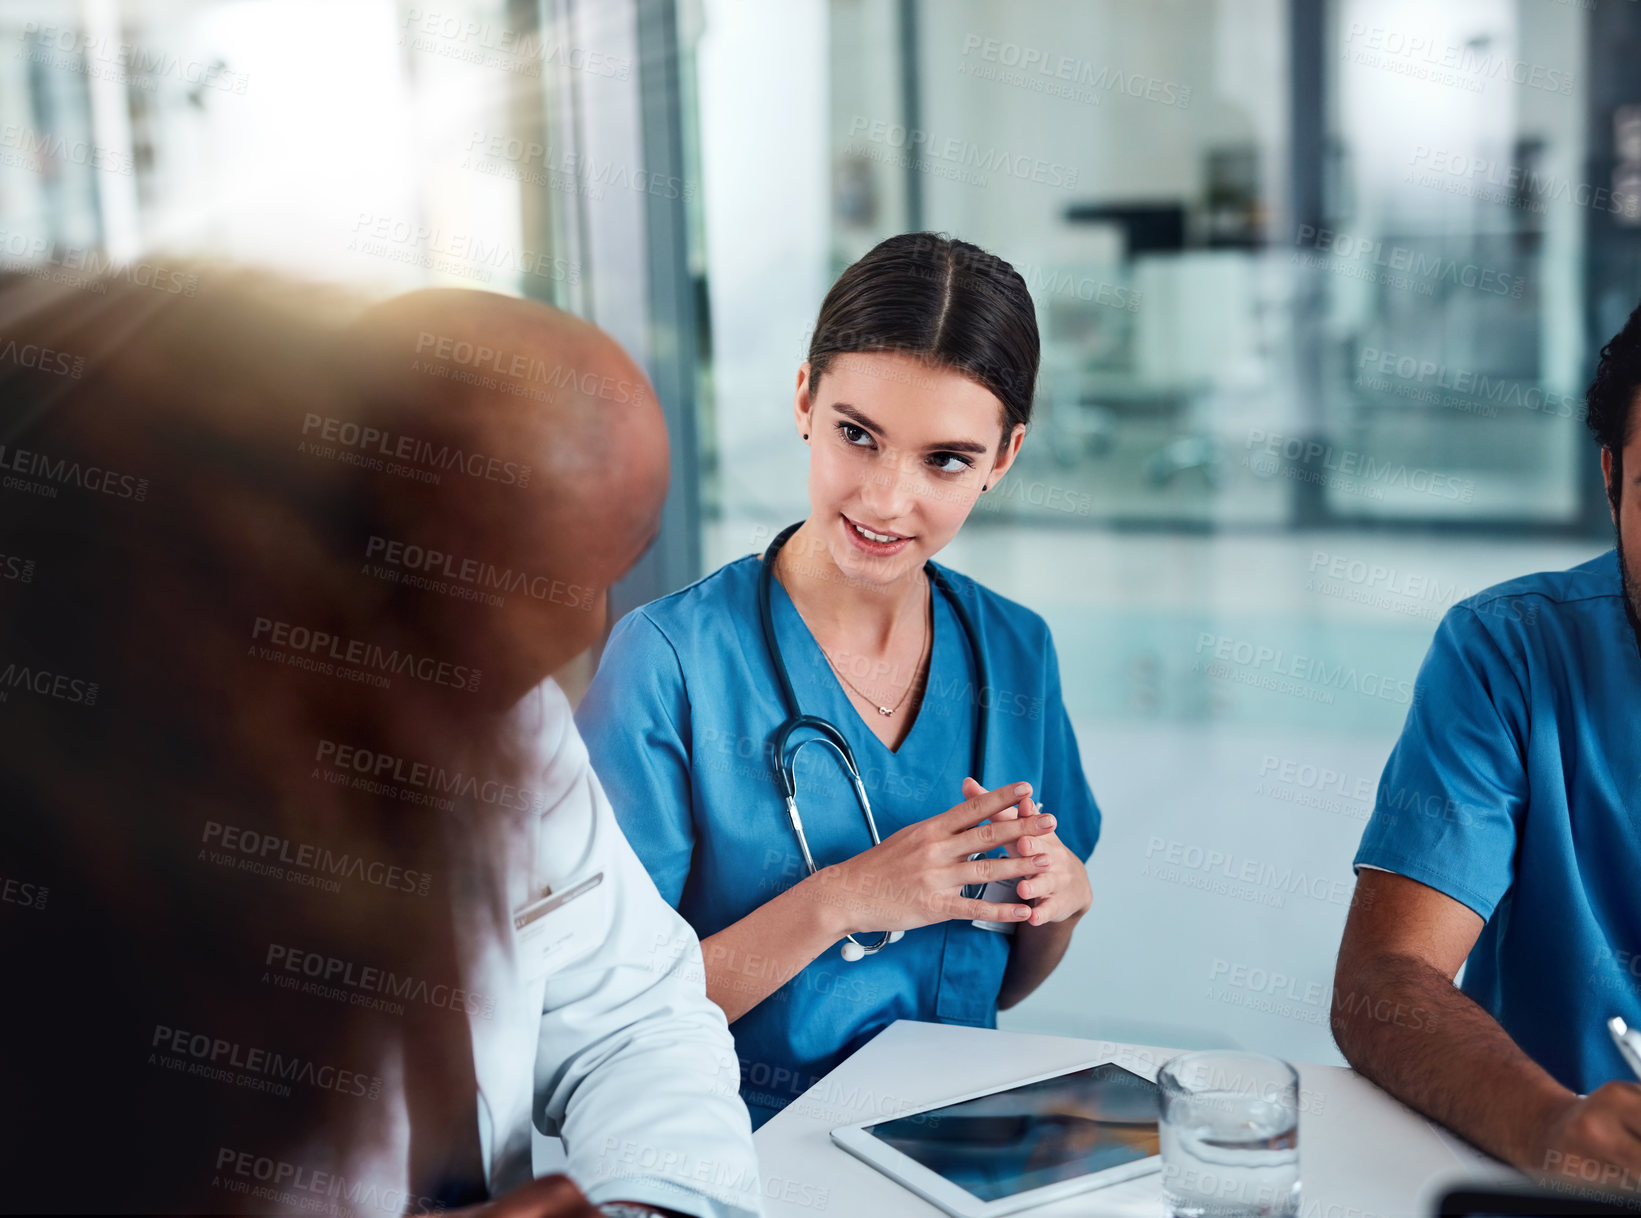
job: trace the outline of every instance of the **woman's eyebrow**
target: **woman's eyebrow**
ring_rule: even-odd
[[[980,455],[984,455],[990,451],[985,444],[970,440],[955,440],[925,445],[925,451],[970,453]],[[876,435],[882,435],[884,430],[881,426],[851,405],[841,402],[833,402],[832,408],[852,421],[858,426]]]

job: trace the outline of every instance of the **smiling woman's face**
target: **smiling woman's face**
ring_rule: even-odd
[[[1018,424],[1002,447],[1003,406],[993,392],[954,370],[932,366],[904,353],[853,353],[837,356],[826,370],[811,404],[808,362],[800,367],[794,409],[800,432],[810,435],[810,530],[846,578],[885,586],[917,569],[951,540],[963,523],[985,485],[994,486],[1016,456],[1025,428]]]

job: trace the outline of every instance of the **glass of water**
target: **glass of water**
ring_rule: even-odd
[[[1293,1218],[1299,1210],[1298,1112],[1299,1080],[1296,1070],[1284,1061],[1259,1054],[1229,1051],[1207,1051],[1182,1054],[1164,1063],[1158,1074],[1163,1192],[1174,1218]]]

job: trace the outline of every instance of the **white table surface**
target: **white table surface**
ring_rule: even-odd
[[[756,1134],[767,1218],[940,1216],[943,1212],[831,1143],[832,1128],[875,1117],[886,1117],[971,1091],[1106,1058],[1151,1078],[1174,1050],[901,1020],[886,1029],[761,1128]],[[1439,1189],[1459,1180],[1511,1179],[1515,1173],[1409,1109],[1347,1068],[1296,1063],[1301,1075],[1300,1152],[1302,1191],[1299,1218],[1427,1218]],[[1024,1212],[1037,1218],[1101,1215],[1164,1216],[1159,1174],[1154,1174]]]

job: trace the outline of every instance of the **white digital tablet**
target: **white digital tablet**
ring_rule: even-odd
[[[1008,1087],[971,1093],[888,1119],[880,1118],[834,1129],[831,1136],[838,1145],[957,1218],[993,1218],[1160,1170],[1157,1087],[1151,1080],[1106,1060],[1029,1079]]]

